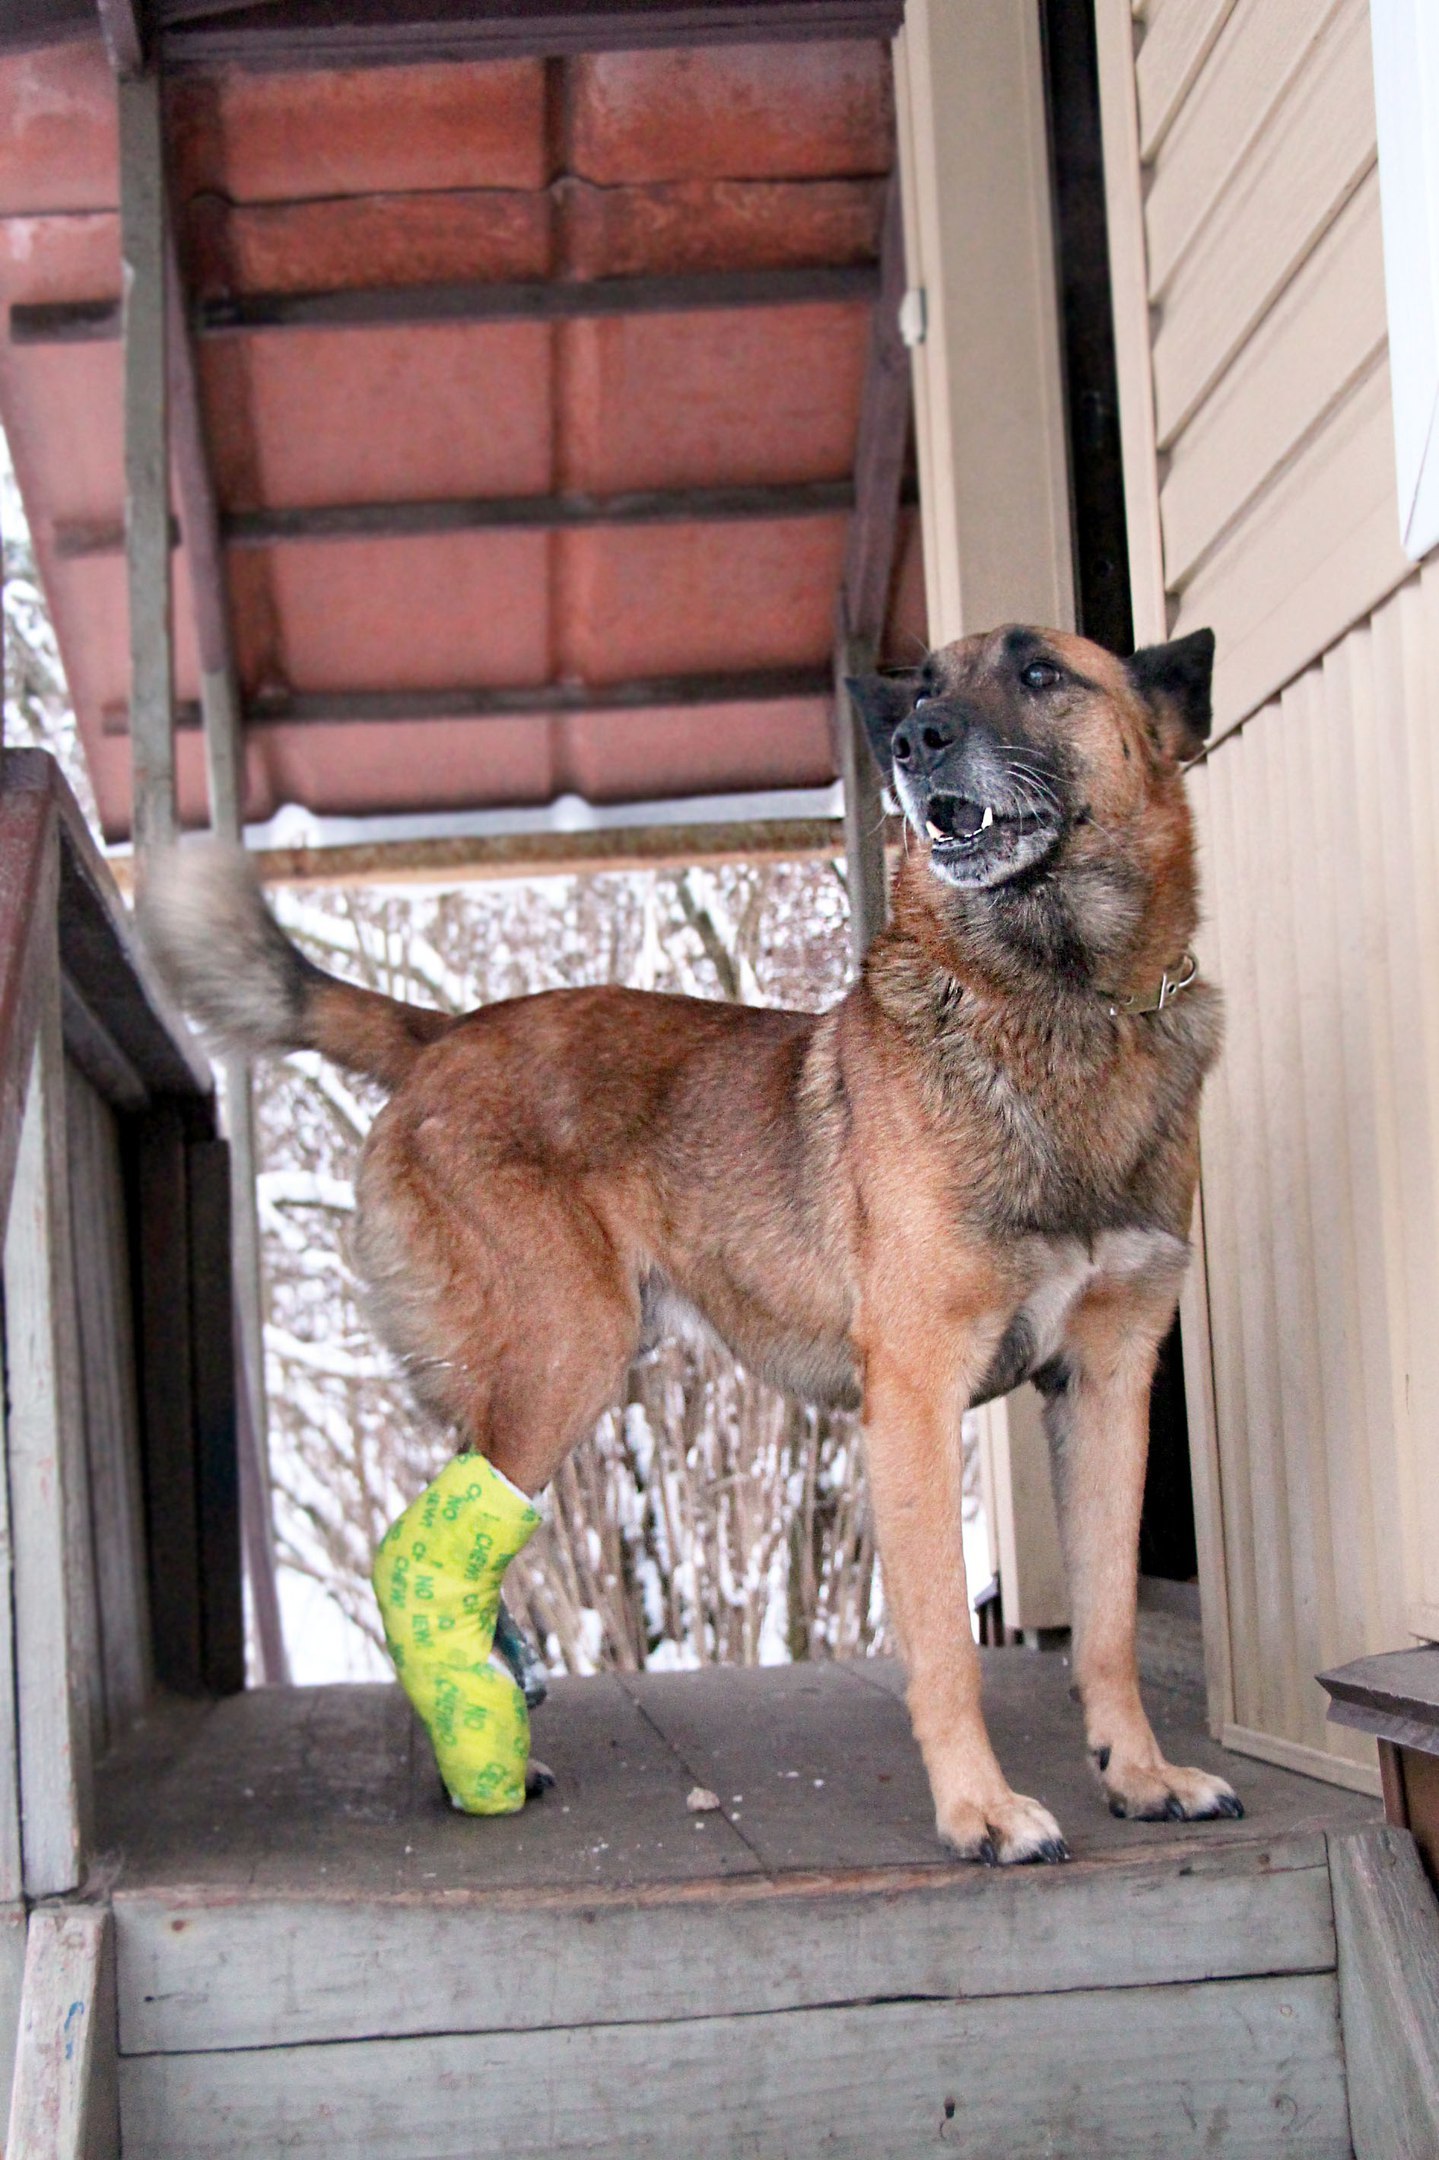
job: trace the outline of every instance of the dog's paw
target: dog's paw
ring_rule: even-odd
[[[556,1780],[554,1773],[538,1758],[531,1756],[528,1761],[525,1773],[525,1791],[527,1799],[536,1800],[555,1788]]]
[[[1038,1802],[1024,1795],[1008,1792],[984,1804],[956,1803],[940,1810],[937,1826],[942,1841],[956,1857],[992,1866],[1063,1862],[1071,1855],[1055,1818]]]
[[[1225,1779],[1193,1768],[1179,1768],[1161,1760],[1144,1764],[1125,1764],[1101,1748],[1094,1757],[1111,1813],[1118,1818],[1141,1821],[1174,1820],[1192,1821],[1243,1817],[1243,1805]]]

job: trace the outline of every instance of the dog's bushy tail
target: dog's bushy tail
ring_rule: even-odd
[[[454,1023],[448,1015],[399,1001],[339,980],[316,966],[291,942],[268,909],[253,865],[242,850],[211,841],[171,848],[150,868],[137,911],[142,933],[164,977],[187,1010],[227,1049],[248,1053],[310,1049],[393,1088],[402,1081],[425,1046],[443,1036]]]

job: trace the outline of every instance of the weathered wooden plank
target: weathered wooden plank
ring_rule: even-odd
[[[726,311],[759,307],[865,303],[875,298],[879,272],[874,264],[834,264],[550,281],[490,281],[341,289],[325,292],[244,294],[201,302],[195,311],[195,329],[201,337],[302,329],[407,328],[441,324],[487,324],[516,321],[552,322],[648,314]],[[120,307],[110,301],[17,304],[10,312],[10,338],[17,345],[87,343],[114,337],[120,329]]]
[[[0,763],[0,1223],[8,1212],[27,1094],[34,1037],[43,996],[51,939],[49,917],[54,910],[56,846],[52,805],[47,797],[18,791],[10,785],[16,762],[24,754],[8,751]]]
[[[227,1694],[245,1686],[245,1652],[240,1537],[229,1147],[223,1140],[189,1141],[186,1150],[191,1359],[194,1396],[194,1441],[201,1636],[201,1676],[207,1692]]]
[[[166,374],[166,230],[160,78],[152,74],[126,77],[118,85],[124,360],[124,412],[127,550],[131,666],[133,825],[137,858],[173,840],[176,828],[173,720],[170,523]]]
[[[1367,6],[1359,0],[1347,0],[1276,125],[1263,136],[1219,200],[1171,281],[1153,348],[1159,447],[1167,448],[1374,162],[1376,140]]]
[[[128,1236],[119,1139],[113,1114],[81,1074],[68,1064],[66,1104],[77,1306],[106,1725],[113,1738],[141,1711],[150,1693],[152,1673]]]
[[[139,1355],[142,1445],[149,1560],[149,1599],[153,1625],[156,1678],[184,1694],[203,1688],[202,1610],[193,1414],[194,1392],[190,1299],[190,1256],[185,1127],[177,1104],[161,1100],[136,1125],[135,1193],[138,1210]]]
[[[6,2152],[30,2160],[109,2160],[120,2153],[115,2054],[114,1949],[110,1915],[102,1906],[40,1907],[30,1919],[19,2032]]]
[[[52,756],[40,750],[6,750],[0,782],[0,905],[4,906],[11,873],[20,874],[42,826],[51,818],[58,824],[60,845],[59,917],[61,961],[64,974],[143,1084],[155,1092],[206,1099],[213,1091],[208,1061],[145,954],[120,898],[113,869],[102,856]],[[0,1028],[8,1028],[9,971],[17,965],[24,941],[9,930],[0,945],[8,969],[0,977]],[[5,1066],[8,1073],[11,1054],[7,1044]]]
[[[19,2032],[28,1918],[27,1908],[22,1904],[0,1905],[0,2114],[8,2120],[16,2052]]]
[[[128,2058],[120,2066],[126,2160],[203,2160],[275,2153],[384,2154],[388,2160],[472,2160],[478,2134],[488,2149],[668,2160],[677,2149],[714,2154],[870,2156],[938,2149],[987,2159],[1186,2160],[1213,2153],[1350,2160],[1334,1980],[1328,1974],[1050,1997],[858,2007],[483,2037],[435,2037],[286,2049],[281,2059],[256,2051]]]
[[[705,824],[605,826],[584,831],[377,841],[321,848],[268,849],[254,852],[257,869],[264,883],[324,886],[366,883],[488,880],[558,872],[597,872],[703,863],[838,859],[845,853],[843,831],[839,819],[819,817],[742,820]],[[887,821],[886,845],[897,842],[897,821]]]
[[[1343,1704],[1369,1717],[1368,1730],[1383,1731],[1387,1720],[1398,1717],[1419,1722],[1435,1733],[1435,1752],[1439,1752],[1439,1646],[1431,1645],[1362,1658],[1320,1676],[1320,1682],[1336,1705]]]
[[[1355,2160],[1430,2160],[1439,2147],[1439,1913],[1410,1835],[1383,1825],[1330,1840],[1339,1955],[1339,1981]]]
[[[761,703],[831,695],[831,671],[820,666],[795,666],[642,678],[610,683],[557,682],[500,687],[464,685],[424,690],[281,692],[250,699],[243,716],[247,727],[466,718],[481,720],[545,715]],[[130,715],[125,707],[111,707],[102,714],[102,730],[109,736],[129,733]],[[175,717],[181,729],[200,726],[199,708],[182,706]]]
[[[851,947],[856,970],[862,963],[872,938],[884,927],[887,911],[885,831],[886,820],[880,776],[862,716],[846,684],[874,669],[875,646],[848,636],[842,639],[836,655],[835,722],[845,806],[844,835],[846,878],[849,898]]]
[[[89,1824],[93,1743],[91,1683],[99,1662],[69,1209],[58,971],[54,962],[38,1030],[14,1189],[4,1242],[5,1361],[8,1396],[7,1443],[14,1600],[14,1647],[24,1883],[30,1897],[70,1890],[81,1878]]]
[[[379,538],[398,539],[479,531],[569,530],[608,525],[753,522],[845,513],[854,507],[855,488],[849,479],[743,486],[681,487],[598,496],[584,493],[330,504],[226,513],[221,522],[222,538],[233,549],[267,548],[301,542]],[[55,552],[63,560],[82,560],[119,553],[123,548],[123,528],[115,522],[90,521],[57,523],[54,530]]]
[[[641,48],[893,36],[902,18],[901,0],[692,0],[686,5],[658,5],[655,0],[613,0],[606,6],[562,5],[553,0],[511,0],[479,6],[468,0],[356,0],[341,13],[310,0],[284,0],[238,22],[215,21],[213,7],[168,0],[161,49],[167,69],[212,68],[218,65],[340,67],[463,59],[513,58]]]
[[[429,1901],[328,1896],[281,1900],[118,1892],[121,2047],[126,2054],[247,2048],[449,2031],[491,2032],[773,2012],[849,2001],[977,1998],[1333,1969],[1334,1941],[1327,1863],[1321,1837],[1263,1846],[995,1877],[964,1870],[884,1870],[631,1895],[502,1896],[454,1887]]]

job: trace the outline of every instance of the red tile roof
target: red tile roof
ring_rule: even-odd
[[[166,94],[173,192],[188,287],[198,303],[247,294],[600,279],[874,263],[893,143],[888,54],[877,40],[292,73],[185,75]],[[824,784],[836,771],[825,695],[501,719],[442,717],[446,693],[828,665],[847,513],[833,506],[817,514],[293,540],[230,547],[227,566],[237,663],[248,699],[345,692],[430,691],[438,718],[257,723],[248,730],[249,816],[293,799],[325,813],[540,804],[569,789],[601,802]],[[232,331],[198,343],[206,429],[222,512],[844,480],[851,473],[871,303],[850,299],[535,320]],[[119,342],[28,344],[0,340],[0,397],[108,834],[129,829],[127,608],[123,559],[116,550],[61,556],[66,528],[118,529],[123,515]],[[98,42],[0,60],[0,304],[100,300],[119,294],[115,92]],[[906,652],[924,632],[917,535],[909,521],[890,634]],[[177,696],[194,701],[198,680],[183,544],[175,591]],[[206,818],[199,738],[180,736],[182,815]]]

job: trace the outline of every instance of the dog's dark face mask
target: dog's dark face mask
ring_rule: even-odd
[[[1007,627],[942,648],[912,674],[858,678],[849,683],[885,781],[892,786],[909,825],[927,847],[935,876],[962,891],[1002,886],[1043,863],[1079,828],[1124,818],[1130,795],[1138,801],[1145,772],[1195,754],[1209,731],[1213,636],[1208,630],[1121,661],[1080,637],[1023,626]]]

